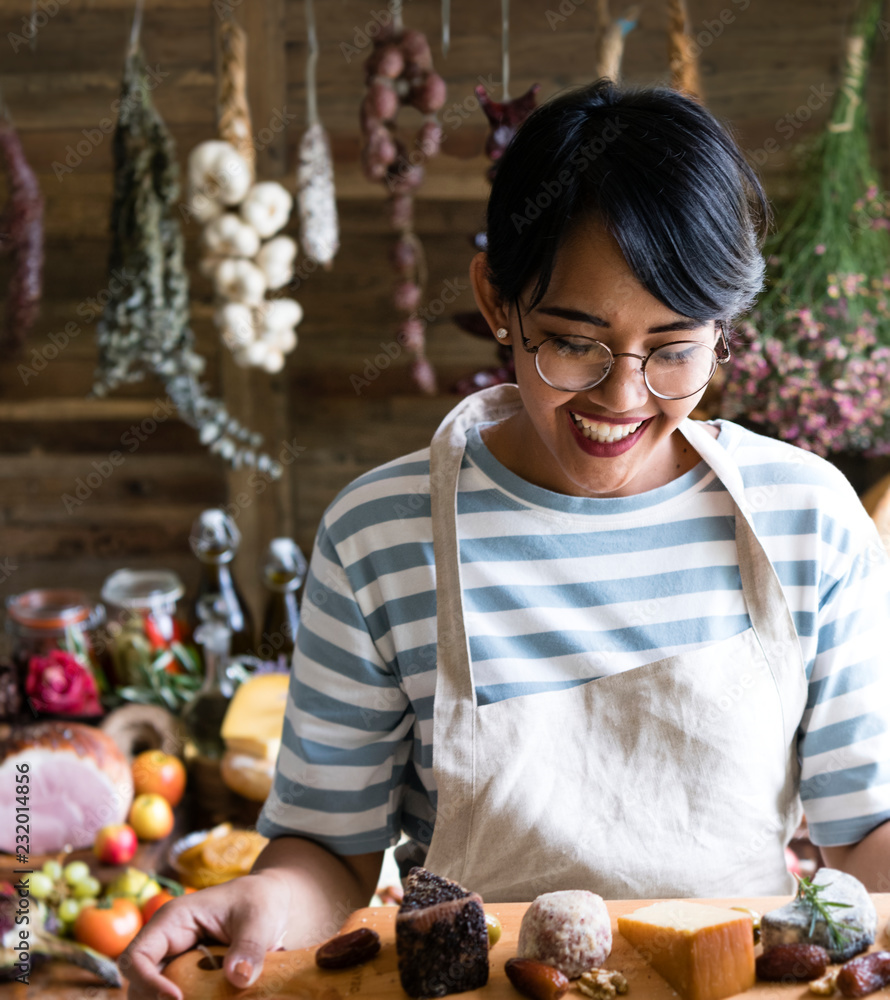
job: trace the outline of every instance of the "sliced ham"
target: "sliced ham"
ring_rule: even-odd
[[[29,815],[30,855],[37,855],[56,852],[68,845],[76,849],[90,846],[103,825],[125,822],[133,797],[133,781],[128,761],[110,737],[98,729],[78,723],[46,721],[16,729],[0,750],[0,851],[14,853],[17,845],[16,815],[17,811],[16,784],[20,774],[16,765],[29,764],[27,810]]]

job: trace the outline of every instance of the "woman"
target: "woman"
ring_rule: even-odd
[[[529,900],[544,890],[587,887],[609,898],[780,894],[792,890],[783,851],[800,819],[803,795],[812,833],[828,861],[872,882],[890,863],[886,653],[878,629],[887,620],[890,573],[873,526],[846,480],[827,462],[724,421],[702,424],[687,419],[719,365],[729,362],[728,323],[752,303],[763,282],[759,237],[768,210],[761,188],[730,136],[699,104],[668,90],[624,91],[604,81],[559,95],[531,115],[503,156],[488,207],[488,248],[470,267],[476,301],[499,342],[513,346],[517,383],[478,392],[451,410],[428,448],[373,470],[346,487],[327,509],[316,538],[276,782],[257,826],[273,839],[250,876],[165,906],[121,962],[137,996],[173,989],[156,970],[164,957],[192,946],[202,932],[230,942],[226,974],[239,987],[255,980],[267,949],[315,942],[334,933],[350,909],[368,903],[384,849],[408,834],[399,852],[403,866],[420,861],[478,891],[489,901]]]

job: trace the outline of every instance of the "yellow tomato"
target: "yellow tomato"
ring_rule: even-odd
[[[174,824],[174,816],[172,808],[167,800],[161,794],[145,793],[136,796],[130,810],[128,821],[141,840],[158,840],[164,838],[172,831]]]
[[[173,807],[179,803],[184,793],[186,782],[186,770],[181,760],[177,757],[156,749],[142,752],[133,760],[132,769],[135,793],[138,795],[146,793],[161,794]]]

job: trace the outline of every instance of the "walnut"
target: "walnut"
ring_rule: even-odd
[[[836,981],[840,968],[836,967],[827,971],[824,976],[809,982],[809,988],[810,992],[823,996],[829,996],[833,995],[836,989]]]
[[[583,973],[577,984],[582,993],[594,1000],[611,1000],[617,995],[625,995],[628,991],[628,983],[622,973],[599,968],[595,968]]]

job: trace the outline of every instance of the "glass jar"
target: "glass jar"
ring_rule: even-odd
[[[94,719],[104,713],[98,696],[109,687],[98,662],[95,645],[95,630],[104,622],[104,609],[101,604],[93,603],[83,591],[55,589],[35,589],[7,598],[7,627],[11,642],[11,657],[21,701],[18,714],[25,720],[46,717]]]
[[[189,640],[188,627],[178,603],[184,592],[184,586],[177,573],[167,570],[140,570],[120,569],[104,580],[101,595],[109,610],[106,630],[108,650],[117,685],[141,685],[145,680],[145,672],[161,652],[171,649],[174,643],[183,643]]]

